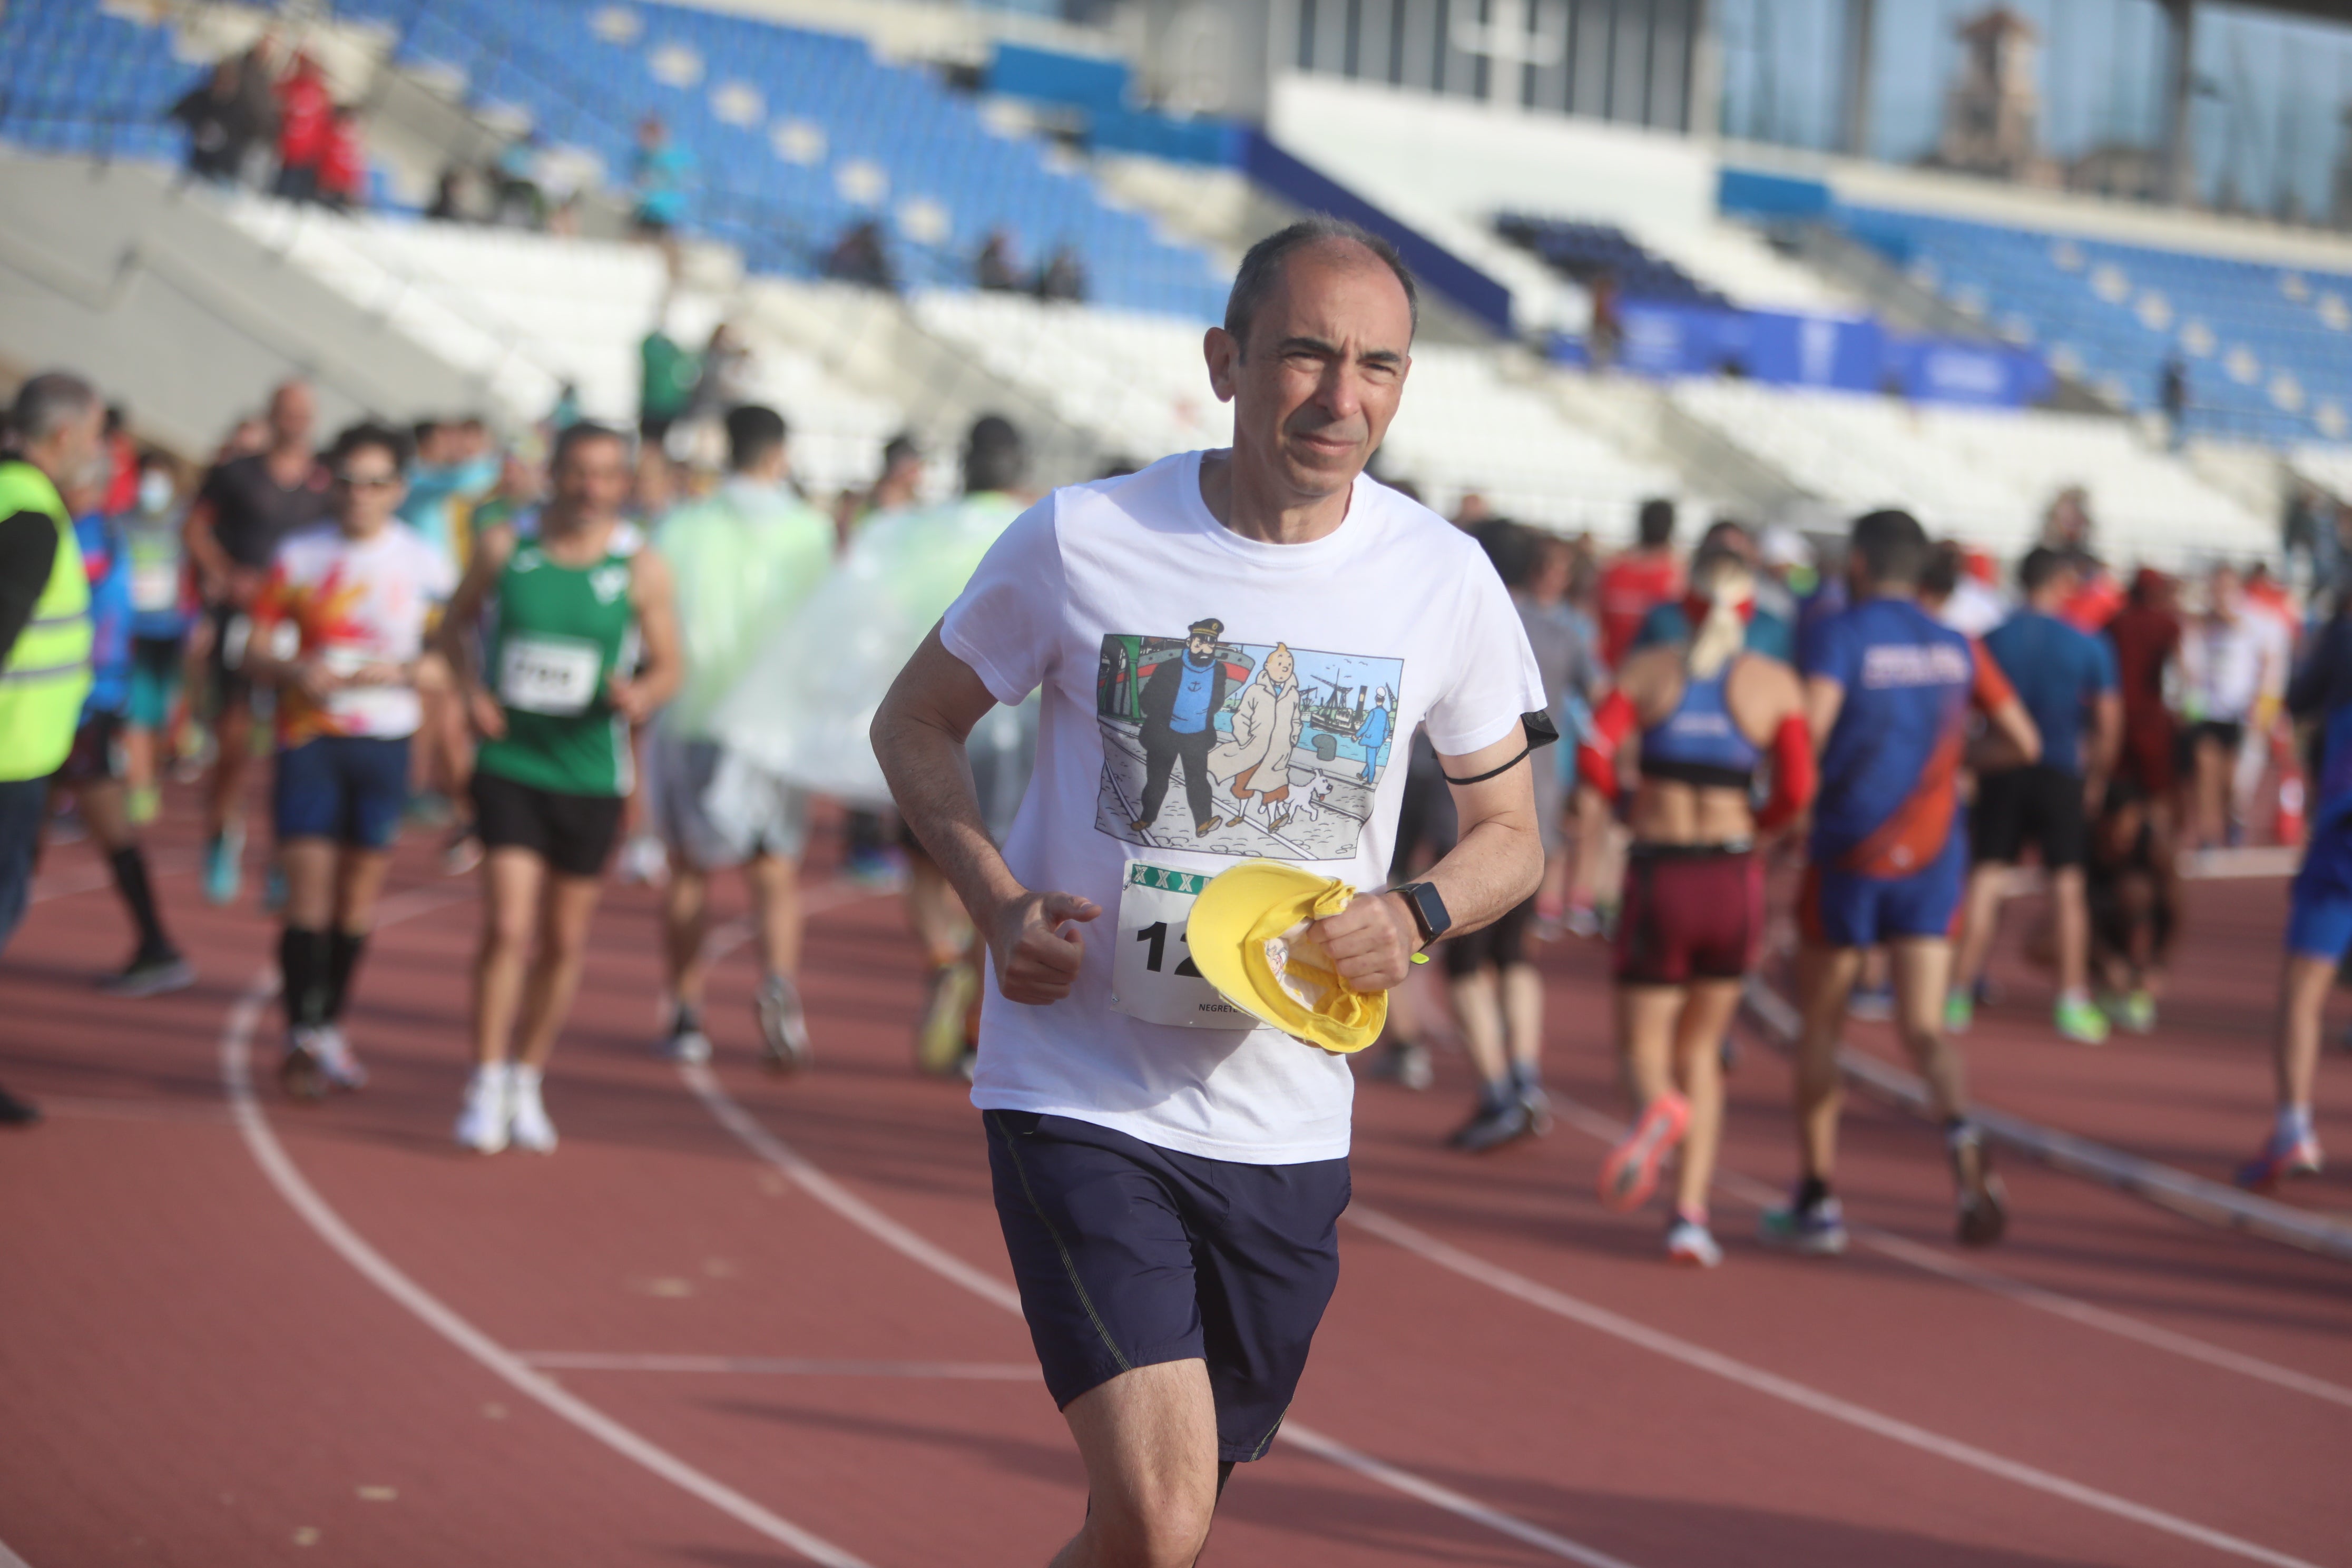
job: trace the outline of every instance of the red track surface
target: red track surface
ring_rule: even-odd
[[[1369,1084],[1359,1101],[1356,1192],[1343,1280],[1293,1415],[1313,1431],[1556,1538],[1547,1548],[1285,1442],[1235,1479],[1206,1562],[1546,1563],[1572,1548],[1643,1568],[1749,1563],[2139,1564],[2352,1560],[2352,1499],[2339,1479],[2352,1428],[2352,1272],[2284,1249],[2202,1228],[2077,1181],[2011,1163],[2012,1237],[1981,1258],[1948,1246],[1948,1190],[1932,1132],[1872,1105],[1851,1109],[1842,1186],[1864,1243],[1839,1263],[1775,1258],[1748,1243],[1755,1197],[1790,1171],[1783,1064],[1751,1047],[1736,1073],[1718,1221],[1731,1257],[1711,1275],[1661,1264],[1654,1215],[1612,1217],[1590,1198],[1597,1110],[1614,1111],[1602,953],[1552,947],[1552,1079],[1572,1102],[1550,1140],[1472,1161],[1438,1148],[1468,1093],[1457,1061],[1423,1097]],[[201,910],[184,822],[159,849],[164,896],[205,977],[196,991],[139,1005],[98,997],[87,979],[124,944],[87,848],[64,847],[0,971],[0,1081],[47,1101],[49,1124],[0,1143],[0,1542],[38,1568],[79,1563],[768,1563],[790,1550],[535,1402],[353,1267],[273,1185],[223,1096],[222,1037],[271,945],[258,912]],[[796,1370],[551,1370],[562,1389],[710,1481],[876,1566],[1043,1563],[1083,1509],[1082,1477],[1015,1317],[856,1226],[739,1140],[646,1046],[656,982],[652,899],[615,889],[548,1097],[565,1140],[556,1157],[466,1158],[450,1147],[473,909],[415,847],[403,859],[404,919],[374,943],[352,1031],[376,1081],[319,1110],[261,1097],[269,1137],[357,1240],[505,1352],[780,1358]],[[959,1089],[914,1079],[906,1065],[919,980],[892,900],[846,900],[816,923],[808,984],[821,1059],[814,1075],[778,1081],[751,1068],[748,973],[724,968],[716,1007],[721,1089],[848,1194],[992,1281],[1006,1279],[976,1121]],[[1989,1101],[2213,1174],[2260,1134],[2278,884],[2201,884],[2168,1020],[2156,1037],[2086,1053],[2053,1043],[2026,1000],[1993,1012],[1969,1041]],[[2336,1060],[2322,1096],[2352,1094]]]

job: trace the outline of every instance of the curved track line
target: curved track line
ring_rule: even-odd
[[[1865,1247],[1914,1268],[1994,1294],[2075,1323],[2218,1369],[2352,1409],[2351,1388],[1986,1268],[1876,1226],[1849,1221],[1849,1232]],[[1555,1090],[1550,1097],[1556,1116],[1607,1146],[1616,1144],[1629,1130],[1625,1125]],[[1740,1172],[1718,1167],[1714,1185],[1748,1206],[1760,1209],[1781,1200],[1781,1194]]]
[[[1344,1216],[1358,1226],[1463,1277],[1530,1305],[1715,1376],[1883,1437],[2052,1496],[2273,1568],[2317,1568],[2315,1564],[1894,1418],[1680,1338],[1550,1288],[1462,1250],[1359,1202]]]
[[[729,1095],[707,1065],[679,1064],[678,1076],[711,1115],[751,1151],[843,1218],[904,1256],[1010,1313],[1022,1313],[1017,1289],[940,1247],[851,1192],[765,1128]],[[1281,1426],[1281,1439],[1360,1476],[1482,1527],[1589,1568],[1634,1568],[1623,1560],[1499,1511],[1461,1493],[1366,1455],[1287,1417]]]
[[[618,1453],[768,1539],[825,1568],[869,1568],[863,1560],[772,1512],[634,1432],[542,1375],[415,1282],[357,1234],[306,1180],[276,1137],[253,1090],[250,1042],[263,1010],[278,987],[274,971],[265,969],[232,1009],[220,1040],[220,1064],[226,1091],[247,1149],[277,1191],[322,1240],[364,1278],[458,1349],[523,1394]],[[423,912],[437,903],[407,910],[389,919]]]

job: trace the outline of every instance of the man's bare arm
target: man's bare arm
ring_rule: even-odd
[[[1455,847],[1421,879],[1433,885],[1452,919],[1452,932],[1466,932],[1492,923],[1533,893],[1542,879],[1544,860],[1535,804],[1533,766],[1549,764],[1551,759],[1537,752],[1496,776],[1470,784],[1449,784],[1462,827]],[[1418,926],[1402,895],[1389,892],[1357,900],[1343,912],[1318,923],[1318,931],[1344,980],[1360,993],[1387,990],[1403,982],[1421,941]],[[1451,777],[1475,778],[1511,761],[1528,743],[1523,731],[1516,729],[1505,739],[1470,754],[1439,756],[1444,772]]]
[[[631,595],[641,637],[642,657],[637,673],[630,679],[614,681],[613,700],[616,708],[631,722],[645,722],[674,696],[686,677],[676,605],[673,574],[663,557],[650,547],[639,552],[633,560]]]
[[[896,679],[870,727],[871,741],[901,816],[946,877],[990,945],[1000,988],[1008,1000],[1038,1005],[1067,995],[1085,950],[1077,927],[1101,914],[1090,900],[1058,891],[1032,891],[1014,876],[987,833],[964,746],[971,728],[997,704],[976,673],[944,647],[936,626]]]
[[[493,739],[504,733],[504,711],[484,687],[476,661],[476,637],[483,610],[498,576],[514,548],[516,536],[510,528],[500,526],[478,534],[467,568],[445,608],[433,642],[449,667],[453,684],[476,729]]]

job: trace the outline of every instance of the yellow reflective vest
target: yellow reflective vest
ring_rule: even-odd
[[[92,685],[92,627],[88,579],[69,516],[54,483],[28,462],[0,462],[0,520],[28,511],[49,516],[57,531],[57,545],[49,574],[31,616],[0,666],[0,783],[44,777],[56,771],[68,753],[84,699]]]

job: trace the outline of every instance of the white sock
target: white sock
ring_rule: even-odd
[[[2313,1137],[2312,1109],[2306,1105],[2286,1105],[2278,1110],[2274,1136],[2282,1145],[2291,1145]]]
[[[2059,999],[2060,1005],[2087,1005],[2090,1000],[2088,993],[2084,987],[2070,987],[2062,991]]]
[[[502,1085],[509,1081],[514,1069],[507,1063],[478,1065],[472,1079],[476,1085]]]
[[[510,1068],[512,1088],[518,1093],[538,1094],[542,1079],[542,1068],[519,1064]]]

